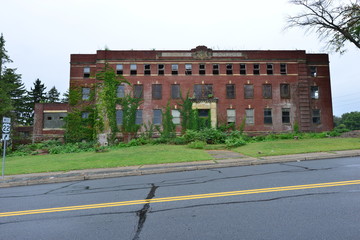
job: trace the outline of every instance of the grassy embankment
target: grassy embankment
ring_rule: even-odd
[[[100,168],[106,168],[126,166],[167,163],[208,160],[213,159],[206,151],[202,150],[191,149],[186,146],[172,145],[146,145],[134,147],[116,149],[112,149],[108,152],[98,153],[92,152],[88,152],[65,154],[41,155],[33,156],[11,157],[6,157],[6,175],[42,172],[66,171],[83,169]],[[360,138],[327,138],[323,139],[284,140],[251,143],[246,145],[232,150],[248,156],[257,157],[314,152],[327,152],[341,150],[360,149]]]

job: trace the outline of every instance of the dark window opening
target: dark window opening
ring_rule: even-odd
[[[259,75],[260,73],[260,65],[258,64],[254,64],[253,67],[253,74],[255,75]]]
[[[143,98],[143,85],[134,85],[134,98]]]
[[[83,72],[83,77],[85,78],[89,78],[90,76],[90,67],[84,67]]]
[[[205,75],[206,73],[206,71],[205,64],[199,64],[199,75]]]
[[[310,76],[313,77],[317,77],[317,67],[315,66],[310,66]]]
[[[283,108],[282,111],[282,123],[290,123],[290,109],[288,108]]]
[[[123,75],[123,65],[121,64],[117,64],[116,66],[116,70],[117,74],[122,75]]]
[[[198,109],[198,116],[202,118],[204,118],[209,117],[209,114],[210,110],[208,109]]]
[[[164,64],[158,64],[158,75],[164,75],[165,69],[165,68]]]
[[[240,74],[242,75],[246,75],[246,64],[240,64]]]
[[[228,75],[232,75],[233,73],[233,65],[231,64],[226,64],[226,74]]]
[[[272,124],[272,109],[267,108],[265,109],[264,110],[264,124]]]
[[[172,64],[172,75],[178,75],[178,64]]]
[[[52,120],[52,117],[48,116],[50,117],[47,117],[47,120]]]
[[[137,75],[137,65],[135,64],[130,64],[130,75]]]
[[[252,99],[254,96],[254,86],[251,84],[248,84],[244,85],[244,98],[247,99]]]
[[[320,110],[318,109],[313,109],[312,112],[312,120],[313,124],[320,124],[321,122],[320,114]]]
[[[64,120],[64,117],[60,116],[59,119],[60,120]]]
[[[282,75],[286,75],[287,73],[287,65],[283,63],[281,63],[280,66],[280,74]]]
[[[265,84],[262,86],[263,92],[263,98],[267,99],[271,99],[272,97],[272,85],[270,84]]]
[[[286,99],[290,98],[290,84],[280,84],[280,95],[282,99]]]
[[[319,99],[319,87],[317,86],[311,86],[311,98],[314,99]]]
[[[152,87],[152,98],[155,99],[161,99],[162,97],[162,84],[153,84]]]
[[[174,99],[180,99],[180,85],[178,84],[172,84],[171,87],[171,98]]]
[[[273,64],[267,64],[267,74],[269,75],[273,75]]]
[[[185,64],[185,74],[188,75],[192,75],[192,64]]]
[[[235,99],[235,84],[227,84],[226,87],[226,97],[229,99]]]
[[[219,75],[219,64],[213,64],[213,75]]]
[[[144,67],[144,75],[151,75],[151,65],[149,64],[145,64]]]

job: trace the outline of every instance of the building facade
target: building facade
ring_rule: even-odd
[[[189,94],[192,100],[194,109],[198,109],[199,117],[211,116],[211,123],[213,127],[223,124],[234,123],[238,126],[245,121],[245,131],[251,134],[292,131],[295,125],[299,125],[299,130],[305,132],[316,132],[332,130],[333,126],[333,120],[329,64],[328,54],[308,54],[303,50],[285,51],[267,51],[213,50],[204,46],[199,46],[190,50],[160,50],[138,51],[133,50],[125,51],[100,50],[93,54],[71,54],[70,71],[70,89],[81,89],[81,102],[93,101],[90,96],[96,91],[96,72],[102,69],[107,62],[119,75],[124,76],[132,85],[118,85],[117,94],[119,98],[129,93],[144,100],[137,112],[137,124],[146,123],[161,124],[161,114],[169,100],[172,107],[173,122],[178,125],[179,131],[181,118],[179,110],[180,98]],[[122,118],[121,107],[117,106],[117,121],[121,126]],[[82,117],[87,117],[85,111]]]

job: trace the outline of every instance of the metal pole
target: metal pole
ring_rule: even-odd
[[[2,178],[4,179],[5,166],[5,162],[6,148],[6,140],[3,140],[4,147],[3,150],[3,154],[2,169]]]

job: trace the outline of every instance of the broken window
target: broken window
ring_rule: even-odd
[[[254,86],[251,84],[248,84],[244,85],[244,98],[246,99],[250,99],[254,97]]]
[[[143,85],[134,85],[134,98],[143,98]]]
[[[287,73],[287,64],[283,63],[281,63],[280,66],[280,74],[282,75],[286,75]]]
[[[269,63],[267,65],[267,74],[269,75],[273,75],[273,64]]]
[[[83,72],[83,77],[85,78],[89,78],[90,76],[90,67],[84,67]]]
[[[130,75],[137,75],[137,65],[135,64],[130,64]]]
[[[83,112],[82,111],[81,116],[83,119],[88,119],[89,117],[89,112]]]
[[[242,75],[246,75],[246,64],[240,64],[240,74]]]
[[[205,118],[209,117],[210,110],[208,109],[198,109],[198,116],[201,118]]]
[[[116,73],[120,75],[123,75],[123,65],[121,64],[117,64],[116,67]]]
[[[90,88],[84,88],[86,87],[82,88],[82,100],[89,100],[90,98]]]
[[[152,84],[152,99],[161,99],[162,97],[162,84]]]
[[[173,119],[172,118],[173,123],[177,125],[180,124],[180,111],[178,110],[171,110],[172,115]]]
[[[219,75],[219,64],[213,64],[213,75]]]
[[[178,75],[178,64],[173,64],[171,65],[172,67],[172,75]]]
[[[123,85],[118,85],[117,90],[117,98],[121,98],[125,97],[125,86]]]
[[[135,124],[140,125],[143,123],[143,117],[142,119],[143,111],[142,109],[137,109],[136,111],[136,115]]]
[[[235,97],[235,84],[227,84],[226,87],[226,97],[229,99],[234,99]]]
[[[280,95],[282,99],[286,99],[290,98],[290,84],[280,84]]]
[[[149,64],[144,64],[144,75],[151,75],[151,65]]]
[[[164,75],[165,69],[165,65],[163,64],[158,64],[158,75]]]
[[[311,93],[311,98],[314,99],[319,99],[319,87],[317,86],[311,86],[310,95]]]
[[[312,120],[313,124],[320,124],[321,122],[320,114],[320,110],[318,109],[313,109],[312,112]]]
[[[161,125],[162,121],[162,113],[161,109],[154,109],[153,112],[153,124],[156,125]]]
[[[254,124],[254,109],[246,109],[245,111],[246,117],[246,121],[245,119],[246,124]]]
[[[260,64],[253,64],[253,74],[255,75],[259,75],[260,73]]]
[[[228,75],[232,75],[233,73],[233,65],[231,64],[226,64],[226,74]]]
[[[198,84],[194,85],[194,94],[196,99],[207,99],[213,97],[213,91],[212,84]]]
[[[199,64],[199,75],[205,75],[206,71],[205,64]]]
[[[271,99],[272,97],[272,85],[270,84],[264,84],[262,87],[263,98],[267,99]]]
[[[116,110],[116,121],[117,125],[122,125],[123,123],[123,110]]]
[[[185,64],[185,74],[188,75],[192,75],[192,64]]]
[[[284,124],[290,123],[290,108],[282,108],[282,123],[286,123]]]
[[[47,120],[52,120],[52,118],[53,117],[49,116],[48,115]]]
[[[180,85],[178,84],[172,84],[171,87],[171,98],[174,99],[179,99],[180,97]]]
[[[236,113],[235,109],[227,109],[227,123],[235,123],[236,119]]]
[[[317,77],[317,67],[315,66],[310,66],[310,76],[313,77]]]
[[[272,124],[272,109],[270,108],[265,108],[264,111],[264,124]]]

